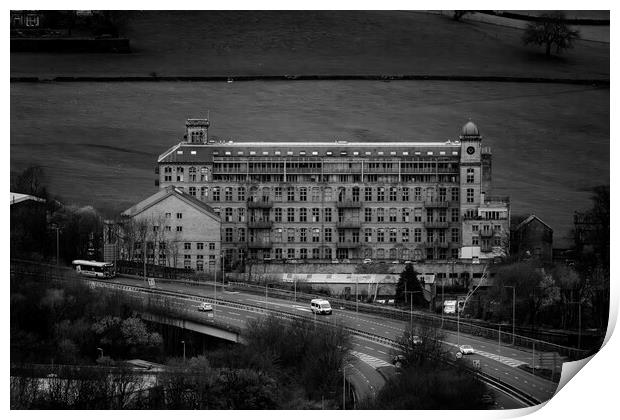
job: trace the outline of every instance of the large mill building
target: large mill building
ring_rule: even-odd
[[[510,211],[508,199],[491,196],[491,151],[482,145],[482,138],[476,125],[469,120],[463,127],[458,140],[443,142],[243,142],[224,142],[210,140],[208,119],[187,119],[184,140],[159,156],[156,183],[163,189],[172,185],[210,205],[221,218],[221,244],[228,264],[245,260],[263,261],[304,260],[329,263],[334,260],[356,262],[366,259],[392,261],[423,261],[427,263],[454,261],[477,263],[504,254],[508,243]]]

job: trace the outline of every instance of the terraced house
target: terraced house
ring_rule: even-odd
[[[209,139],[209,121],[205,119],[188,119],[184,140],[159,156],[157,170],[159,177],[156,182],[162,189],[173,185],[208,204],[220,215],[222,247],[229,262],[245,260],[308,260],[330,262],[335,259],[355,262],[363,259],[438,262],[453,260],[476,262],[505,254],[508,241],[510,212],[508,198],[491,197],[491,151],[483,146],[477,126],[471,121],[464,124],[458,140],[442,142],[271,142],[217,142]]]

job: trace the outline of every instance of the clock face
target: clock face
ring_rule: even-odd
[[[466,150],[469,155],[470,155],[474,154],[475,150],[475,148],[471,146],[468,146]]]

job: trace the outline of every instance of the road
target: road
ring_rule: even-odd
[[[457,343],[471,345],[475,350],[475,354],[463,357],[479,360],[481,371],[499,380],[525,391],[541,401],[549,400],[554,394],[557,388],[557,384],[526,372],[517,367],[528,363],[532,358],[532,353],[526,349],[503,345],[499,348],[497,342],[483,338],[460,334],[460,340],[457,340],[457,333],[445,330],[443,342],[456,353]],[[385,383],[384,374],[389,376],[393,351],[391,347],[356,336],[352,340],[353,347],[352,352],[354,361],[349,369],[355,374],[355,379],[351,379],[361,397],[375,394]],[[378,316],[333,308],[333,316],[321,318],[340,323],[347,327],[360,330],[390,339],[397,339],[410,323]],[[244,304],[266,308],[304,316],[314,317],[308,304],[270,297],[265,297],[239,291],[223,291],[220,285],[217,294],[217,298]],[[257,318],[259,314],[215,304],[214,309],[214,317],[221,323],[232,326],[244,328],[248,319]],[[201,285],[157,282],[156,287],[158,289],[213,298],[215,294],[213,284]],[[524,406],[509,398],[500,397],[497,403],[499,408],[518,408]],[[118,277],[114,280],[127,285],[144,286],[144,281],[125,277]]]

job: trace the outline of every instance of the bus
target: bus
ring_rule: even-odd
[[[77,273],[82,275],[87,276],[102,278],[111,278],[115,277],[115,268],[113,263],[109,263],[93,261],[81,260],[74,260],[72,264]]]

